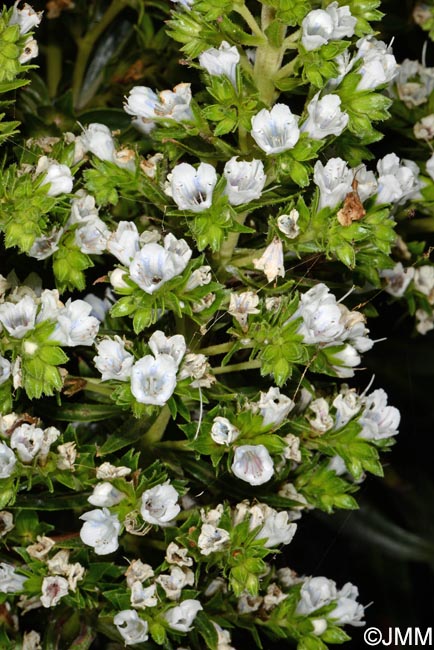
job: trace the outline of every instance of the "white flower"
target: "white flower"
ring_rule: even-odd
[[[2,510],[4,511],[0,511],[0,537],[3,537],[14,528],[13,517],[12,513]]]
[[[275,236],[271,243],[266,248],[261,257],[257,259],[253,259],[253,264],[256,269],[263,271],[267,278],[267,282],[271,282],[278,277],[284,277],[285,275],[283,249],[283,245],[281,239]]]
[[[36,238],[31,248],[28,252],[27,255],[38,260],[42,260],[49,257],[58,250],[60,238],[63,234],[64,230],[63,228],[53,228],[49,235],[43,235],[40,237]]]
[[[286,447],[283,453],[283,457],[288,460],[292,460],[297,463],[301,462],[302,458],[300,448],[300,438],[293,434],[288,434],[282,439],[286,442]]]
[[[379,174],[378,183],[378,190],[376,200],[376,204],[389,203],[395,203],[400,204],[406,201],[420,197],[419,191],[421,184],[418,178],[420,169],[415,162],[408,160],[400,160],[396,154],[390,153],[377,162],[377,169]]]
[[[183,272],[192,254],[192,250],[183,239],[177,240],[173,235],[169,234],[164,239],[164,247],[156,243],[148,243],[143,246],[141,250],[136,253],[129,267],[130,277],[141,288],[147,293],[152,294],[161,287],[164,283]]]
[[[332,403],[336,410],[335,421],[335,428],[338,429],[344,426],[360,411],[361,405],[360,399],[354,389],[350,389],[344,384],[340,392],[335,398]]]
[[[170,574],[161,574],[156,578],[156,582],[162,586],[166,596],[169,600],[177,600],[181,597],[182,590],[186,585],[193,586],[194,584],[194,573],[190,569],[177,566],[172,566],[170,569]]]
[[[152,568],[149,564],[144,563],[139,559],[132,561],[129,566],[125,573],[127,584],[130,589],[136,581],[143,582],[150,578],[154,577],[154,572]]]
[[[273,582],[267,588],[267,592],[265,596],[264,595],[263,607],[265,611],[270,611],[288,597],[288,594],[284,593],[281,589],[277,584]]]
[[[68,221],[68,225],[71,225],[88,221],[98,217],[98,209],[95,204],[95,198],[81,189],[76,192],[75,197],[71,202],[71,212]]]
[[[411,267],[404,268],[401,262],[399,262],[391,269],[384,269],[380,271],[380,277],[386,280],[385,291],[395,297],[402,297],[415,274],[415,269]]]
[[[250,530],[262,526],[256,535],[256,539],[265,539],[264,547],[271,548],[283,544],[289,544],[292,540],[295,534],[298,524],[290,523],[289,514],[287,511],[278,512],[264,503],[258,503],[250,508]]]
[[[388,398],[386,392],[382,389],[377,389],[363,399],[363,410],[361,415],[358,420],[359,424],[363,427],[359,437],[369,440],[379,440],[389,438],[398,434],[398,429],[400,422],[400,413],[398,409],[392,406],[387,405]]]
[[[363,202],[375,194],[376,194],[378,187],[378,183],[374,173],[368,170],[364,164],[357,167],[354,171],[354,177],[357,183],[357,191],[359,195],[361,202]]]
[[[352,625],[357,627],[364,625],[364,608],[357,600],[359,594],[356,586],[350,583],[346,583],[342,589],[338,593],[338,598],[336,607],[330,612],[327,615],[328,618],[332,619],[335,624],[340,625]]]
[[[251,291],[247,291],[245,292],[237,293],[233,292],[230,296],[230,303],[228,309],[228,313],[234,317],[240,324],[243,329],[247,329],[248,314],[257,314],[261,310],[257,309],[259,302],[259,298],[257,294]]]
[[[431,305],[434,301],[434,266],[428,265],[423,265],[415,269],[414,280],[414,285],[416,290],[427,296],[428,299]]]
[[[173,393],[176,386],[176,375],[178,367],[176,363],[172,357],[165,354],[160,354],[157,359],[150,355],[145,356],[134,364],[131,371],[131,392],[138,402],[146,404],[151,404],[162,406],[166,403]]]
[[[187,163],[180,163],[173,168],[172,172],[168,175],[165,188],[165,193],[172,198],[180,210],[189,210],[193,212],[201,212],[209,208],[212,203],[212,196],[214,188],[217,182],[217,175],[213,166],[207,163],[201,163],[197,169]]]
[[[40,465],[45,465],[50,449],[51,445],[61,436],[60,431],[56,427],[52,426],[44,429],[40,451],[38,456],[38,460]]]
[[[212,553],[224,551],[229,542],[230,538],[229,532],[221,528],[218,528],[210,524],[203,524],[201,530],[198,540],[198,546],[202,555],[206,556]]]
[[[316,418],[308,417],[308,421],[314,429],[320,433],[324,433],[333,427],[334,423],[333,418],[329,414],[329,406],[327,401],[323,398],[317,398],[311,402],[309,406],[309,410],[313,412]]]
[[[107,242],[110,232],[106,225],[99,217],[96,217],[88,220],[75,231],[75,242],[80,251],[86,254],[100,254],[105,251]]]
[[[110,480],[116,478],[121,478],[126,476],[130,474],[132,470],[128,467],[124,466],[114,466],[108,462],[104,462],[100,466],[96,468],[96,478],[104,480]]]
[[[188,554],[188,549],[179,546],[174,542],[170,542],[166,549],[165,560],[170,564],[174,564],[180,566],[191,567],[193,564],[193,559]]]
[[[337,599],[338,593],[336,588],[336,584],[334,581],[324,577],[310,577],[305,580],[300,592],[300,600],[296,609],[296,613],[302,615],[307,616],[316,610],[328,605]]]
[[[0,322],[12,337],[22,339],[26,333],[34,328],[35,324],[37,306],[31,295],[26,295],[16,303],[6,302],[0,305]]]
[[[98,355],[94,357],[94,362],[95,366],[101,374],[102,381],[113,379],[121,381],[125,381],[130,379],[132,367],[134,363],[134,356],[125,350],[125,342],[119,336],[115,335],[113,339],[106,337],[96,345]]]
[[[74,300],[68,299],[65,305],[58,313],[56,327],[50,338],[55,341],[58,341],[61,345],[73,347],[80,345],[88,346],[92,345],[99,329],[99,321],[94,317],[89,315],[93,307],[83,300]]]
[[[22,387],[23,383],[22,382],[22,377],[21,358],[22,357],[18,356],[13,363],[11,368],[12,372],[12,380],[13,388],[16,389]]]
[[[430,114],[430,115],[423,117],[420,121],[416,122],[413,128],[414,135],[417,139],[426,140],[432,140],[434,137],[434,113]]]
[[[20,30],[21,35],[25,34],[32,30],[39,25],[42,19],[43,11],[35,12],[33,8],[27,3],[24,3],[23,9],[18,9],[18,6],[22,0],[17,0],[14,4],[12,14],[8,25],[18,25]]]
[[[417,320],[416,329],[421,335],[425,335],[428,332],[434,329],[434,319],[433,314],[428,314],[425,310],[421,309],[416,309],[415,315]]]
[[[142,582],[136,580],[131,586],[131,594],[130,601],[132,606],[139,609],[145,609],[148,607],[155,607],[158,603],[156,592],[156,584],[153,584],[147,587],[143,586]]]
[[[327,11],[319,9],[308,12],[302,22],[302,46],[308,51],[312,51],[320,48],[321,46],[327,44],[332,37],[334,25],[332,17]]]
[[[50,161],[44,156],[39,159],[35,174],[45,172],[45,175],[41,183],[41,186],[49,184],[50,186],[47,192],[48,196],[55,197],[65,193],[66,194],[71,193],[73,186],[73,177],[70,168],[66,165],[58,163],[54,161]]]
[[[330,293],[328,288],[325,284],[321,283],[313,287],[305,293],[300,296],[300,300],[299,307],[292,318],[302,317],[303,321],[297,332],[303,336],[303,340],[306,344],[325,343],[335,341],[344,335],[345,330],[345,326],[341,318],[341,310],[334,295]]]
[[[17,592],[22,590],[27,577],[15,573],[15,567],[12,565],[4,562],[0,562],[0,593],[12,593]]]
[[[354,376],[354,372],[353,368],[359,365],[362,359],[353,345],[347,344],[341,351],[332,353],[332,368],[338,378],[348,378]],[[327,348],[324,348],[324,351],[327,355]]]
[[[261,606],[263,602],[263,598],[260,596],[253,596],[248,592],[244,591],[241,595],[238,601],[237,608],[239,614],[248,614],[257,611]]]
[[[230,645],[231,641],[231,636],[229,631],[222,628],[216,623],[213,620],[212,623],[216,630],[218,637],[217,645],[215,650],[236,650]]]
[[[139,86],[133,87],[128,96],[127,101],[124,105],[124,110],[130,115],[134,116],[133,124],[141,131],[148,135],[155,126],[155,121],[162,119],[171,119],[177,122],[192,121],[193,115],[190,105],[192,97],[190,83],[181,83],[173,88],[173,91],[167,90],[161,91],[158,95],[148,87]]]
[[[291,112],[290,108],[286,104],[276,103],[271,110],[263,109],[253,117],[251,121],[252,125],[251,135],[259,147],[268,155],[279,153],[293,148],[299,139],[300,133],[297,123],[297,119]]]
[[[346,162],[340,158],[330,158],[325,166],[319,160],[315,163],[313,179],[315,184],[320,188],[320,196],[318,208],[320,210],[326,207],[334,208],[342,202],[348,193],[352,191],[353,172],[347,166]]]
[[[270,387],[267,393],[261,392],[258,406],[263,419],[263,426],[269,426],[278,427],[283,423],[290,411],[294,408],[295,404],[292,399],[282,394],[278,387]]]
[[[11,476],[14,470],[17,460],[15,455],[11,449],[4,442],[0,442],[0,479],[7,478]]]
[[[74,466],[77,454],[76,446],[76,442],[68,442],[58,446],[56,449],[58,456],[57,464],[57,468],[61,470],[74,471]]]
[[[34,58],[38,57],[39,53],[38,43],[35,38],[29,37],[26,41],[22,52],[18,60],[22,64],[27,63]]]
[[[162,331],[158,330],[153,333],[148,342],[150,348],[156,358],[162,355],[168,355],[174,360],[177,366],[181,363],[186,351],[186,344],[184,336],[179,334],[167,338]]]
[[[341,101],[340,96],[333,94],[328,94],[319,99],[319,91],[310,101],[307,108],[309,116],[301,127],[301,131],[307,133],[309,137],[316,140],[320,140],[330,135],[339,136],[347,126],[349,119],[349,115],[340,109]]]
[[[44,434],[43,430],[32,425],[25,423],[15,429],[12,434],[10,440],[10,444],[11,448],[16,450],[18,456],[23,463],[31,463],[41,449]]]
[[[128,288],[129,285],[127,283],[124,279],[124,277],[127,277],[127,273],[123,269],[119,268],[115,268],[114,270],[109,273],[109,277],[110,283],[114,289],[121,289]]]
[[[36,539],[36,543],[27,546],[26,550],[31,558],[42,560],[49,553],[55,544],[54,540],[48,537],[38,535]]]
[[[9,378],[11,374],[11,364],[8,359],[0,355],[0,385],[4,384]]]
[[[266,178],[262,161],[258,160],[246,161],[238,161],[236,157],[232,157],[225,165],[223,174],[227,182],[224,192],[227,196],[230,204],[236,206],[248,203],[253,200],[260,198],[265,184]]]
[[[134,610],[123,610],[114,616],[113,621],[124,641],[125,645],[134,645],[140,643],[146,642],[148,638],[148,623],[139,617],[138,613]]]
[[[356,72],[362,76],[356,90],[373,90],[379,86],[384,85],[392,81],[398,73],[398,65],[394,56],[391,52],[391,47],[371,36],[367,36],[357,41],[358,52],[354,60],[362,59],[362,65]]]
[[[106,247],[109,253],[113,254],[123,265],[128,266],[131,262],[131,261],[139,250],[139,236],[136,225],[132,222],[124,221],[120,221],[115,232],[111,233],[107,240]]]
[[[118,504],[121,500],[125,498],[125,494],[120,491],[108,482],[103,482],[98,484],[94,487],[92,495],[87,498],[88,502],[95,506],[108,508]]]
[[[155,525],[165,526],[169,525],[178,514],[181,509],[177,502],[179,498],[179,494],[169,482],[158,485],[144,492],[141,499],[141,506],[140,510],[143,520],[148,523]]]
[[[307,51],[315,50],[326,44],[330,40],[341,40],[345,36],[349,37],[353,36],[357,19],[351,15],[349,6],[338,7],[338,2],[333,2],[324,10],[314,10],[308,13],[302,23],[302,44]]]
[[[231,469],[236,477],[254,486],[261,485],[269,481],[272,477],[274,473],[274,467],[272,459],[267,449],[263,444],[258,445],[245,445],[238,447],[235,451],[234,458]]]
[[[230,422],[227,418],[218,416],[214,418],[213,423],[210,434],[213,441],[220,445],[224,445],[228,446],[234,442],[240,434],[239,430]]]
[[[206,355],[190,353],[185,355],[181,369],[178,376],[180,380],[187,378],[192,378],[191,387],[205,387],[209,388],[215,380],[214,376],[210,374],[210,368]]]
[[[41,639],[40,634],[33,630],[28,632],[24,632],[23,639],[22,650],[42,650]]]
[[[200,66],[206,70],[211,76],[220,76],[224,75],[229,78],[232,84],[236,87],[236,68],[241,56],[235,46],[231,46],[226,41],[222,41],[218,49],[216,48],[211,48],[201,53],[198,57]]]
[[[277,224],[278,228],[284,235],[290,239],[296,238],[300,233],[300,228],[298,225],[299,213],[294,207],[289,214],[281,214],[277,219]]]
[[[204,286],[210,283],[212,278],[211,267],[207,265],[203,265],[205,266],[201,266],[194,271],[193,272],[190,277],[185,288],[186,291],[191,291],[200,286]]]
[[[190,599],[186,599],[177,606],[170,609],[163,614],[170,628],[180,632],[187,632],[191,630],[193,625],[194,620],[198,612],[204,608],[198,600]]]
[[[98,123],[92,123],[85,127],[82,134],[76,140],[80,139],[85,151],[89,151],[101,160],[113,162],[115,150],[115,144],[110,130],[106,125]]]
[[[107,508],[91,510],[78,517],[85,522],[80,531],[80,537],[84,544],[92,546],[97,555],[105,555],[116,551],[119,545],[118,538],[120,532],[121,526],[117,515],[111,515]]]
[[[40,598],[43,607],[47,608],[56,606],[60,599],[67,595],[69,590],[68,582],[64,577],[56,576],[43,577],[42,586],[42,594]]]
[[[200,513],[201,519],[203,523],[210,524],[216,527],[220,521],[224,511],[224,507],[223,504],[217,504],[217,506],[206,511],[205,509],[201,508]]]

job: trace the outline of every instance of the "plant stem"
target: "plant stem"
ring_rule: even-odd
[[[216,256],[218,266],[217,271],[217,276],[226,275],[226,266],[231,260],[239,239],[240,233],[238,232],[230,232],[224,241],[219,252]],[[248,214],[242,213],[235,216],[235,220],[242,226]]]
[[[296,57],[293,59],[281,68],[275,76],[274,78],[276,79],[280,79],[285,77],[290,76],[294,73],[294,70],[298,57]]]
[[[95,44],[99,38],[115,18],[125,7],[128,3],[127,0],[113,0],[99,22],[95,23],[93,27],[82,37],[79,38],[77,44],[78,50],[73,75],[72,86],[73,102],[74,108],[80,108],[79,101],[80,93],[89,58]]]
[[[282,45],[277,48],[268,41],[263,45],[257,48],[254,70],[254,80],[258,89],[260,98],[266,105],[271,106],[277,96],[277,93],[273,81],[274,77],[280,68],[285,50],[283,44],[286,31],[286,27],[282,24],[280,33]],[[261,18],[261,27],[264,32],[275,18],[275,9],[263,4]]]
[[[230,351],[234,345],[234,342],[229,342],[210,346],[205,348],[201,348],[198,352],[206,355],[211,356],[223,354]],[[247,349],[252,346],[246,345],[248,346],[244,346],[240,349]]]
[[[56,97],[57,93],[58,85],[62,76],[62,49],[58,44],[51,40],[47,45],[45,49],[46,61],[46,69],[47,87],[50,98]]]
[[[250,28],[253,34],[266,41],[266,37],[256,21],[256,20],[250,11],[245,4],[240,5],[236,5],[233,7],[236,12],[243,17],[245,21]]]
[[[212,368],[212,373],[215,375],[224,374],[246,370],[257,369],[261,367],[261,360],[252,360],[250,361],[240,363],[216,368]]]
[[[86,383],[83,390],[100,394],[105,395],[110,395],[113,393],[113,389],[109,386],[102,383],[101,380],[94,378],[85,378]],[[77,380],[81,380],[83,378],[76,378]],[[73,379],[75,378],[70,378]]]
[[[143,438],[143,443],[146,448],[153,445],[161,440],[163,436],[171,416],[169,407],[165,405],[151,426],[145,434]]]

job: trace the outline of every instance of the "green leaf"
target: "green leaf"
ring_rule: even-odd
[[[195,630],[197,630],[204,640],[207,646],[211,650],[217,650],[218,642],[218,635],[215,627],[212,622],[208,617],[203,611],[199,611],[195,619],[194,624]]]

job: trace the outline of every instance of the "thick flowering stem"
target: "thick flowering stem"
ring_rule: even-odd
[[[73,74],[72,88],[73,96],[73,104],[75,108],[80,108],[79,103],[80,93],[89,58],[95,44],[100,37],[116,17],[129,3],[125,0],[113,0],[107,10],[98,22],[82,37],[78,38],[78,49],[75,66]]]
[[[276,47],[269,42],[257,48],[254,70],[254,80],[258,89],[260,98],[267,106],[271,106],[277,97],[277,94],[273,80],[274,77],[281,67],[283,57],[285,50],[284,41],[286,28],[283,24],[280,28],[280,39],[282,43],[280,46]],[[262,29],[264,32],[274,19],[275,10],[268,6],[264,5],[262,9],[261,23]]]

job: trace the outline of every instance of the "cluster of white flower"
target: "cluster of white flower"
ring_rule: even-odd
[[[23,464],[33,463],[36,458],[41,466],[45,464],[50,450],[50,446],[57,440],[60,435],[60,431],[53,426],[43,429],[33,424],[23,423],[13,429],[9,439],[9,446],[4,442],[0,442],[0,478],[6,478],[12,475],[18,458]],[[11,451],[15,449],[15,454]]]
[[[320,191],[319,203],[318,208],[322,209],[326,207],[333,208],[339,205],[352,190],[353,182],[357,180],[357,191],[362,202],[375,195],[377,204],[390,203],[398,205],[403,202],[420,197],[420,190],[423,184],[419,177],[420,170],[415,162],[408,160],[400,160],[393,152],[377,162],[378,180],[372,171],[368,171],[364,164],[353,170],[349,169],[345,161],[340,158],[330,158],[325,166],[318,160],[315,165],[313,178]]]
[[[309,577],[304,580],[300,592],[300,599],[297,605],[296,613],[300,615],[310,616],[316,611],[335,602],[336,604],[335,608],[330,611],[325,617],[315,620],[315,630],[316,634],[320,634],[326,630],[328,625],[328,621],[335,624],[347,624],[355,626],[363,626],[364,608],[357,601],[358,595],[358,589],[350,583],[345,584],[341,590],[338,590],[334,581],[324,577]]]
[[[249,517],[249,530],[259,529],[256,535],[255,539],[265,540],[264,545],[265,548],[273,548],[282,544],[287,545],[292,541],[297,529],[297,524],[293,523],[293,518],[298,518],[298,514],[294,515],[291,511],[283,511],[279,512],[264,503],[257,503],[251,506],[248,501],[244,501],[236,505],[233,517],[233,526]]]
[[[157,94],[149,87],[139,86],[133,87],[124,105],[124,109],[128,114],[133,116],[133,125],[145,134],[149,134],[155,127],[159,120],[164,119],[174,120],[176,122],[188,122],[193,120],[193,114],[190,106],[192,97],[191,88],[189,83],[181,83],[174,87],[173,91],[167,90],[162,91]]]
[[[291,319],[302,317],[303,322],[297,332],[303,336],[304,343],[311,345],[319,344],[324,349],[331,346],[346,345],[341,351],[333,355],[333,368],[338,377],[351,377],[355,372],[351,369],[360,363],[360,354],[372,348],[374,342],[369,338],[364,316],[360,312],[348,310],[344,305],[336,301],[336,297],[331,293],[326,285],[321,283],[301,295],[299,306]]]
[[[13,6],[12,14],[8,25],[18,25],[21,35],[27,34],[39,25],[42,19],[42,12],[37,12],[26,2],[21,10],[17,6],[21,4],[21,0],[16,0]],[[37,41],[30,35],[25,42],[23,50],[18,59],[21,64],[25,64],[38,56],[39,52]]]

